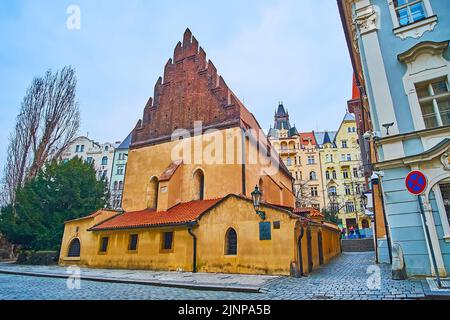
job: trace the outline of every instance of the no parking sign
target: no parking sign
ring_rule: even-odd
[[[420,171],[413,171],[407,175],[405,182],[406,186],[406,187],[409,192],[414,195],[420,195],[426,190],[427,186],[427,179],[425,175]]]

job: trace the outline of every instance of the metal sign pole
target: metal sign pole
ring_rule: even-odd
[[[442,288],[442,285],[437,264],[435,255],[431,241],[430,230],[429,232],[428,224],[424,210],[421,195],[418,195],[419,204],[420,206],[420,210],[425,229],[428,245],[431,255],[433,265],[435,272],[438,288]]]

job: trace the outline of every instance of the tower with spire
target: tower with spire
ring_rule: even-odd
[[[268,136],[271,138],[287,138],[292,137],[299,134],[295,126],[291,126],[289,118],[289,114],[286,110],[284,106],[283,102],[279,102],[279,104],[274,116],[274,126],[270,130]]]

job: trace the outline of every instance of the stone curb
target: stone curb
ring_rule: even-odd
[[[131,284],[164,287],[180,288],[193,290],[210,291],[242,292],[243,293],[261,293],[261,288],[254,286],[223,286],[211,284],[192,284],[176,282],[169,282],[150,280],[137,280],[114,278],[87,276],[82,276],[80,280],[86,280],[88,281],[114,283]],[[0,269],[0,274],[20,275],[34,277],[68,279],[69,275],[46,273],[39,273],[19,271],[4,270]]]

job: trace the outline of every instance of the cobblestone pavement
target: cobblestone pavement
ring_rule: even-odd
[[[256,292],[268,282],[278,278],[278,276],[262,275],[241,275],[208,273],[174,272],[167,272],[144,270],[97,269],[93,268],[79,268],[80,274],[83,279],[91,280],[98,279],[104,279],[108,282],[114,282],[114,280],[124,281],[140,284],[154,284],[158,285],[162,283],[169,286],[174,285],[190,288],[201,287],[211,287],[215,288],[226,289],[225,291],[236,291],[249,289],[249,292]],[[0,263],[0,274],[4,271],[9,272],[15,272],[29,274],[40,274],[68,277],[68,268],[57,266],[35,266],[19,265],[8,263],[4,264]]]
[[[234,299],[259,300],[290,300],[327,299],[331,300],[342,299],[346,300],[415,299],[424,297],[423,289],[420,281],[411,280],[405,281],[395,281],[390,279],[390,265],[374,265],[373,253],[345,253],[327,265],[320,268],[309,276],[298,279],[284,277],[276,278],[264,284],[262,293],[245,293],[210,291],[203,291],[184,289],[112,283],[102,283],[87,281],[81,281],[81,289],[69,290],[64,279],[41,278],[0,274],[0,299],[63,299],[67,300],[92,299],[100,300],[117,299],[157,299],[170,300],[182,299],[205,300],[217,299],[222,300]]]

